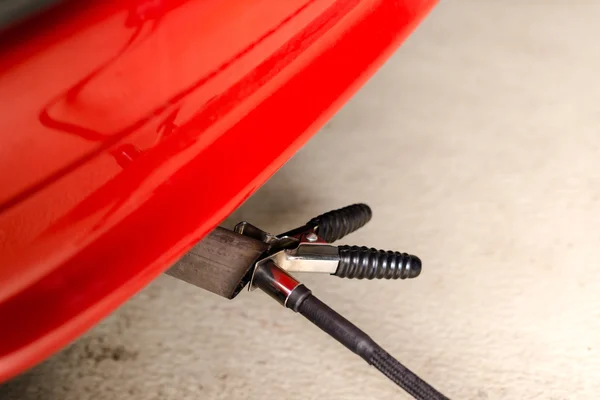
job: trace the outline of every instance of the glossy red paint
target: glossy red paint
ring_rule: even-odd
[[[0,45],[0,95],[4,102],[0,127],[0,382],[50,355],[103,317],[162,272],[238,206],[300,148],[348,98],[377,69],[431,8],[436,0],[241,0],[183,1],[71,1],[2,34]]]

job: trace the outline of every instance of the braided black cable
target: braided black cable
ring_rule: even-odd
[[[376,368],[391,380],[410,394],[416,399],[429,400],[448,400],[448,398],[442,394],[403,365],[383,349],[379,345],[375,344],[375,348],[372,354],[371,358],[368,362]]]
[[[420,378],[385,351],[364,332],[318,299],[303,285],[299,285],[290,295],[285,306],[301,314],[350,350],[375,367],[391,380],[418,400],[447,400],[449,399]]]

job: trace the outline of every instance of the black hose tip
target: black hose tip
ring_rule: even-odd
[[[407,266],[408,274],[407,278],[411,279],[419,276],[421,272],[422,267],[422,263],[420,259],[416,256],[412,255],[409,262]]]

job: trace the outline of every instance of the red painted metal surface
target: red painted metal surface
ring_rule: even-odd
[[[0,96],[3,100],[0,122],[0,363],[0,382],[50,355],[76,337],[157,276],[245,200],[309,139],[312,135],[385,60],[430,9],[436,0],[238,0],[188,1],[72,1],[1,34],[0,44]]]

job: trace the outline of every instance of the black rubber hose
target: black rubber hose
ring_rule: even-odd
[[[286,307],[298,312],[353,352],[375,367],[391,380],[411,395],[418,400],[447,400],[449,399],[420,378],[385,351],[364,332],[318,299],[303,285],[299,285],[289,296],[286,303]]]

